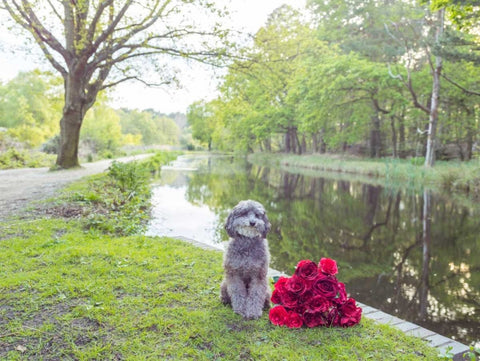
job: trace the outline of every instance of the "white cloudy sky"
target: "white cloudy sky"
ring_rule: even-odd
[[[182,71],[182,87],[178,89],[173,87],[166,87],[158,89],[149,88],[138,83],[126,83],[118,85],[111,95],[113,101],[112,105],[116,107],[124,107],[141,109],[152,108],[165,113],[176,112],[185,112],[188,105],[197,100],[214,98],[216,90],[217,79],[213,71],[205,67],[196,66],[186,67]],[[306,0],[217,0],[218,3],[227,4],[230,12],[234,27],[254,34],[266,21],[269,14],[284,3],[297,7],[303,7]],[[49,69],[47,64],[39,57],[17,49],[15,54],[11,54],[11,49],[15,47],[15,43],[19,40],[14,38],[1,28],[0,35],[0,81],[7,81],[15,76],[19,71],[32,69],[38,67]]]

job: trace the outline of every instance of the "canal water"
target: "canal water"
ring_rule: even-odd
[[[162,170],[160,180],[153,187],[153,216],[148,229],[148,235],[183,236],[220,247],[228,238],[222,227],[230,209],[242,199],[255,199],[264,205],[272,225],[268,238],[272,258],[271,267],[291,275],[297,262],[302,259],[318,260],[323,257],[335,258],[339,266],[338,279],[345,283],[347,292],[358,301],[417,324],[468,345],[480,347],[480,231],[479,210],[460,206],[447,197],[426,191],[414,193],[400,189],[390,189],[353,180],[308,176],[252,165],[245,161],[226,156],[184,155]]]

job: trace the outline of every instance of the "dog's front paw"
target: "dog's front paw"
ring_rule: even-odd
[[[257,319],[261,317],[262,315],[262,310],[247,310],[246,315],[245,313],[244,318],[249,319]]]

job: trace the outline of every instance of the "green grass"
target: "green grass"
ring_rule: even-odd
[[[0,246],[0,360],[144,360],[148,359],[243,360],[416,360],[439,360],[434,349],[427,347],[425,343],[386,326],[379,326],[364,318],[359,326],[347,329],[334,328],[303,329],[293,330],[272,326],[266,314],[259,320],[246,321],[221,304],[218,297],[218,289],[221,278],[221,252],[206,251],[173,239],[136,236],[112,238],[108,236],[83,232],[79,221],[67,221],[52,219],[34,221],[22,224],[3,224],[4,236]]]
[[[420,166],[409,160],[393,159],[389,158],[381,159],[364,159],[356,157],[333,155],[305,155],[253,153],[249,158],[253,163],[297,170],[305,169],[309,170],[333,172],[349,175],[358,175],[378,181],[389,187],[401,187],[416,190],[420,190],[427,187],[435,191],[440,191],[454,193],[474,201],[480,200],[480,160],[475,160],[468,162],[438,161],[433,168],[426,169],[421,162]]]
[[[10,148],[5,151],[0,153],[0,169],[26,168],[30,168],[49,167],[54,163],[55,159],[55,155],[47,154],[42,152],[30,150],[18,150],[14,148]]]
[[[131,235],[131,223],[139,209],[128,204],[138,204],[140,194],[143,205],[149,192],[138,191],[144,186],[135,182],[145,169],[136,165],[114,167],[113,175],[106,174],[79,181],[47,206],[57,210],[46,218],[37,213],[31,219],[11,220],[0,225],[0,360],[290,360],[443,360],[424,341],[404,335],[401,331],[364,319],[357,327],[347,328],[287,329],[271,325],[266,313],[258,320],[244,320],[219,301],[218,292],[222,274],[222,253],[215,251],[207,251],[178,240]],[[89,225],[89,216],[109,208],[98,226]],[[116,225],[113,233],[109,221]]]

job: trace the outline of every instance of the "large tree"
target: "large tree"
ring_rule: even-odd
[[[93,106],[100,91],[128,80],[138,80],[151,85],[159,85],[171,82],[175,76],[171,62],[172,57],[193,59],[205,62],[217,59],[222,53],[221,41],[225,35],[218,24],[212,24],[212,15],[222,15],[222,12],[215,9],[210,1],[202,0],[147,0],[139,2],[131,0],[47,0],[43,1],[11,0],[2,0],[3,6],[15,22],[19,24],[30,33],[51,65],[62,75],[64,82],[64,105],[62,117],[60,121],[60,135],[61,143],[56,163],[59,168],[71,168],[79,165],[78,154],[78,146],[81,126],[87,110]]]

